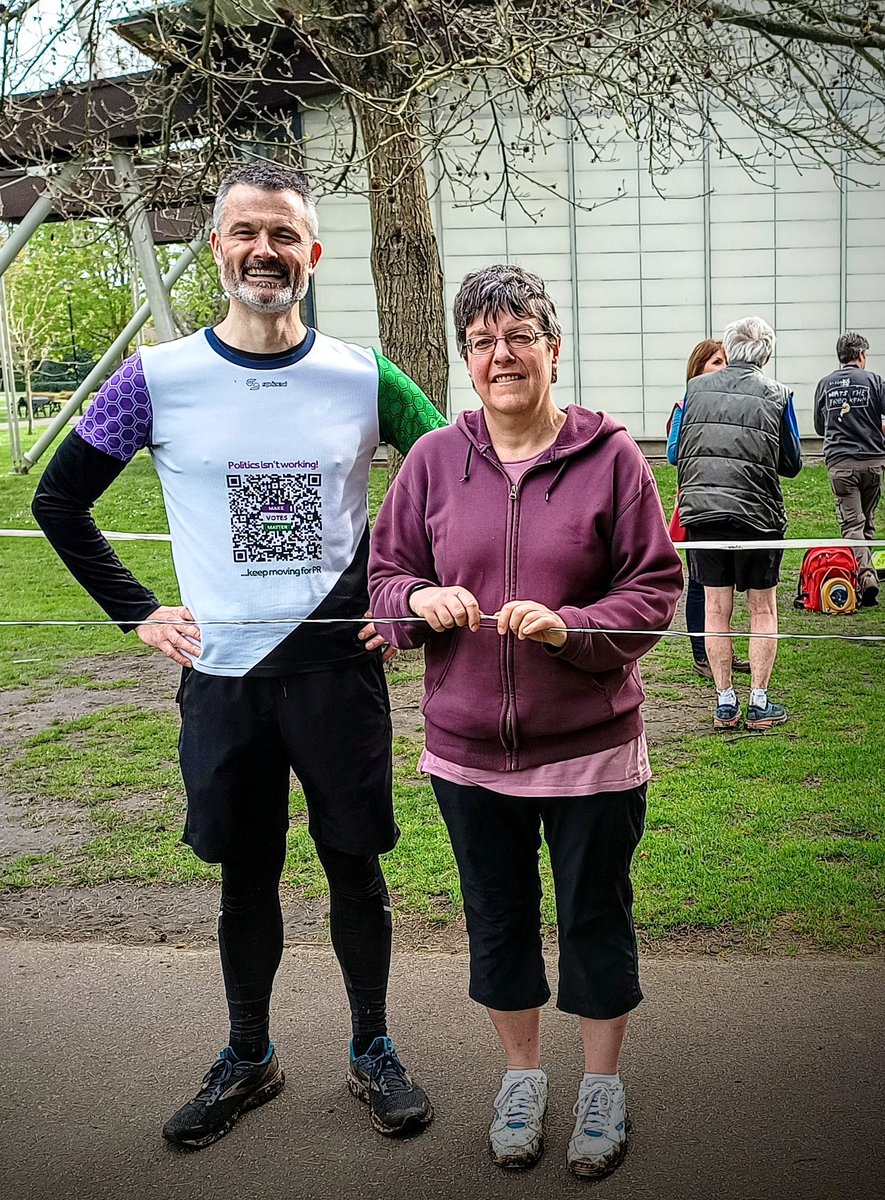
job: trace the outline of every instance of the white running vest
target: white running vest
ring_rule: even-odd
[[[305,342],[279,365],[242,358],[204,330],[189,337],[142,350],[142,361],[153,412],[151,450],[164,495],[181,598],[197,621],[283,620],[284,624],[202,626],[202,655],[194,664],[199,671],[224,676],[286,673],[278,667],[262,670],[262,662],[335,590],[345,572],[365,578],[357,560],[365,554],[367,527],[367,484],[372,455],[379,442],[378,369],[372,352],[311,331]],[[333,615],[361,617],[359,592],[340,596]]]

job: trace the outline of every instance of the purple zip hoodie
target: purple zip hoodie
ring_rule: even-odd
[[[643,691],[637,661],[659,640],[654,634],[670,625],[682,587],[682,566],[669,536],[656,485],[642,454],[623,426],[605,414],[570,405],[558,438],[514,486],[493,449],[481,409],[459,415],[456,425],[426,434],[413,447],[383,504],[373,531],[369,570],[372,611],[382,616],[409,617],[408,596],[420,585],[464,586],[477,597],[482,613],[493,614],[508,600],[535,600],[560,613],[568,628],[649,630],[645,636],[573,633],[561,650],[499,633],[487,622],[475,633],[460,629],[437,635],[425,623],[378,625],[387,640],[401,649],[425,645],[425,737],[431,753],[460,765],[499,770],[515,770],[568,759],[626,743],[641,733]]]

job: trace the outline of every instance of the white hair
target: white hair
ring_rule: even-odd
[[[761,367],[767,362],[773,352],[777,340],[774,331],[765,320],[757,316],[749,316],[730,323],[724,331],[722,339],[729,364],[736,362],[748,362]]]

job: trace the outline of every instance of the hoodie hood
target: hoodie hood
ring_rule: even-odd
[[[598,445],[617,432],[626,432],[625,426],[606,413],[589,410],[575,405],[569,405],[565,410],[566,420],[555,441],[538,459],[539,463],[569,457],[584,450],[591,445]],[[460,413],[455,426],[463,432],[478,453],[495,455],[485,418],[484,410],[481,408]]]

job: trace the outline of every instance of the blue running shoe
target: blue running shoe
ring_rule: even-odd
[[[284,1086],[285,1076],[271,1044],[265,1058],[259,1063],[238,1060],[229,1046],[223,1049],[203,1079],[201,1088],[194,1098],[179,1109],[163,1126],[163,1136],[177,1146],[194,1149],[204,1147],[218,1140],[228,1132],[243,1113],[267,1102],[277,1095]]]
[[[752,705],[748,707],[745,724],[747,729],[763,731],[777,725],[785,722],[788,718],[785,707],[769,702],[765,708]]]
[[[716,707],[714,718],[713,725],[715,731],[725,731],[739,727],[741,719],[741,713],[740,706],[736,704],[721,704]]]
[[[369,1104],[371,1124],[380,1134],[400,1136],[415,1132],[430,1122],[435,1114],[425,1091],[412,1080],[401,1063],[391,1040],[386,1037],[376,1037],[364,1055],[355,1056],[351,1042],[350,1059],[346,1080],[350,1091],[359,1099]]]

